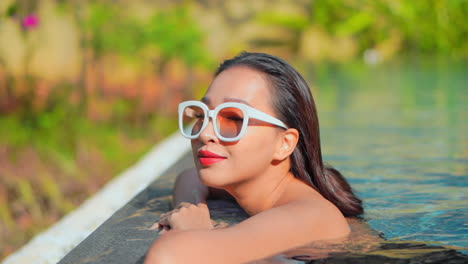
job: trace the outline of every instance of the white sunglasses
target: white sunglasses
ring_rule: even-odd
[[[245,134],[250,118],[255,119],[272,124],[285,129],[289,128],[281,121],[276,118],[247,105],[241,103],[231,102],[223,103],[217,106],[214,110],[210,110],[207,105],[199,101],[187,101],[179,104],[178,112],[179,116],[179,127],[183,136],[189,139],[195,139],[199,137],[201,133],[208,125],[210,117],[214,121],[213,125],[216,136],[221,140],[227,142],[231,142],[238,141]]]

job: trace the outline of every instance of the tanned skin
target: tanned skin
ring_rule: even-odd
[[[188,176],[179,178],[175,189],[174,203],[175,209],[161,216],[158,224],[166,229],[149,250],[145,263],[242,263],[267,257],[286,250],[317,240],[346,238],[350,231],[350,227],[339,209],[312,188],[294,176],[290,171],[290,156],[297,144],[301,132],[293,128],[285,130],[268,124],[259,124],[249,125],[245,134],[238,142],[224,142],[216,138],[211,120],[208,127],[202,131],[200,137],[191,141],[196,171],[190,170],[185,172]],[[253,107],[270,115],[275,116],[272,100],[273,95],[267,79],[259,72],[246,67],[237,66],[224,71],[217,76],[210,86],[203,100],[211,109],[222,103],[230,101],[247,103]],[[212,191],[223,196],[223,190],[233,197],[251,217],[236,225],[223,228],[214,228],[206,204],[206,198]],[[198,157],[198,150],[207,150],[227,158],[223,161],[207,166],[202,165]]]

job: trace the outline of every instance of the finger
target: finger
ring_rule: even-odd
[[[159,219],[162,219],[166,217],[166,213],[161,214],[159,215]]]
[[[161,214],[159,217],[160,221],[163,219],[167,218],[167,214]]]
[[[160,219],[164,219],[170,216],[170,215],[179,211],[179,209],[173,209],[175,210],[171,210],[171,211],[160,214]]]
[[[159,234],[163,234],[168,232],[173,229],[169,226],[164,226],[164,227],[160,229]]]
[[[158,222],[154,223],[149,229],[149,230],[153,230],[161,228],[160,227],[160,223]]]
[[[172,229],[170,225],[160,225],[159,230],[158,228],[159,234],[167,233],[166,232]]]
[[[160,215],[160,219],[162,219],[166,218],[172,214],[173,213],[177,211],[173,210],[168,212],[167,212]]]
[[[159,223],[162,227],[163,226],[169,225],[169,221],[168,216],[162,216],[161,218],[160,216]]]

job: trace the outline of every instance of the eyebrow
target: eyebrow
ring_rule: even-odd
[[[249,106],[251,106],[251,104],[249,102],[242,99],[235,98],[229,97],[225,97],[223,100],[223,102],[237,102],[245,104]],[[204,97],[200,100],[203,102],[208,105],[210,105],[211,100],[207,97]]]

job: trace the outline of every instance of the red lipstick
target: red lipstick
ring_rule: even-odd
[[[222,161],[226,159],[226,157],[221,156],[215,153],[205,150],[200,150],[198,153],[198,155],[200,162],[203,166],[208,166]]]

